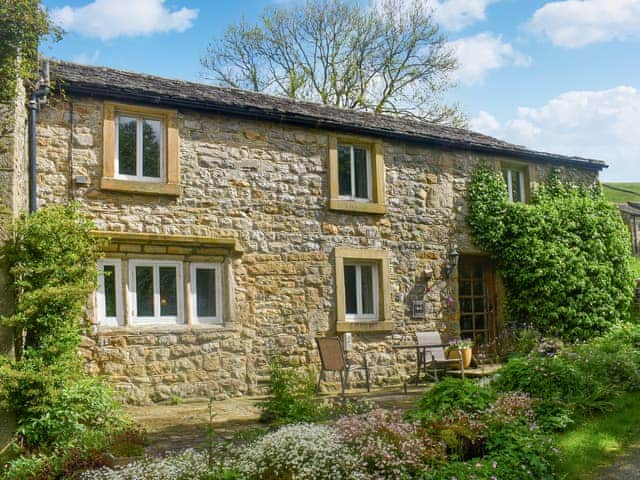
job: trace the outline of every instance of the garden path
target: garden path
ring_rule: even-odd
[[[130,418],[142,426],[148,433],[149,444],[147,454],[155,454],[175,450],[202,447],[206,445],[207,433],[207,425],[209,421],[209,403],[207,399],[171,405],[129,406],[126,411]],[[260,411],[256,404],[265,397],[242,397],[221,401],[214,401],[211,406],[214,413],[213,424],[216,434],[227,437],[262,426],[259,422]],[[359,389],[350,390],[347,397],[367,399],[383,408],[395,408],[406,409],[412,407],[420,395],[429,387],[423,385],[418,387],[410,386],[407,394],[402,393],[402,387],[398,386],[374,390],[370,393]],[[320,396],[324,398],[330,398],[337,395],[332,393]]]
[[[613,465],[602,469],[593,477],[599,480],[636,480],[640,478],[640,443],[628,447],[623,454],[618,457]]]

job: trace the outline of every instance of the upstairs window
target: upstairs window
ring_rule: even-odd
[[[103,118],[102,173],[100,180],[100,188],[107,191],[156,195],[179,196],[181,192],[180,181],[178,120],[178,111],[144,106],[104,102]]]
[[[526,168],[522,167],[503,166],[502,171],[505,182],[507,187],[509,200],[513,202],[526,202],[527,188],[527,184],[528,182]]]
[[[329,206],[331,210],[362,214],[386,214],[385,194],[384,148],[381,141],[359,137],[329,135],[329,162],[328,166],[329,182]]]
[[[372,197],[371,166],[370,150],[363,146],[338,144],[338,158],[339,192],[340,198],[361,201],[370,201]]]
[[[164,126],[162,120],[150,118],[136,117],[125,115],[117,115],[116,120],[117,126],[116,135],[117,154],[116,159],[117,178],[158,182],[163,181],[165,167],[164,152]]]

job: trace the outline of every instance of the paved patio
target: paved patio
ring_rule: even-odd
[[[141,425],[147,431],[150,442],[148,453],[160,453],[170,450],[178,450],[191,447],[201,447],[206,444],[207,434],[207,426],[209,422],[209,401],[205,399],[189,400],[177,405],[128,406],[126,411],[130,418]],[[267,427],[259,422],[260,411],[257,405],[266,397],[240,397],[211,403],[214,414],[213,424],[217,434],[227,437],[231,437],[239,432]],[[352,388],[347,393],[346,397],[366,399],[382,408],[397,408],[405,410],[413,407],[419,396],[434,385],[430,383],[422,383],[416,387],[413,383],[407,383],[405,394],[403,384],[373,389],[369,393],[363,388]],[[465,374],[468,378],[489,377],[499,369],[501,365],[485,365],[478,368],[465,370]],[[339,391],[318,395],[327,399],[339,397]]]

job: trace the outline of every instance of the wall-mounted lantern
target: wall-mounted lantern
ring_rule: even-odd
[[[445,274],[447,278],[450,278],[453,273],[457,267],[458,262],[459,258],[459,254],[456,248],[454,246],[448,256],[447,264],[445,266]]]

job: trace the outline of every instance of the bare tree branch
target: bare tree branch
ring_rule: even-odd
[[[347,108],[410,116],[440,123],[460,125],[466,121],[457,105],[448,106],[441,102],[441,95],[452,86],[450,75],[457,67],[456,60],[437,24],[433,21],[432,10],[419,0],[374,0],[371,6],[345,0],[308,0],[304,6],[267,8],[254,26],[243,21],[228,27],[222,37],[211,41],[201,62],[211,80],[219,84],[319,102]]]

